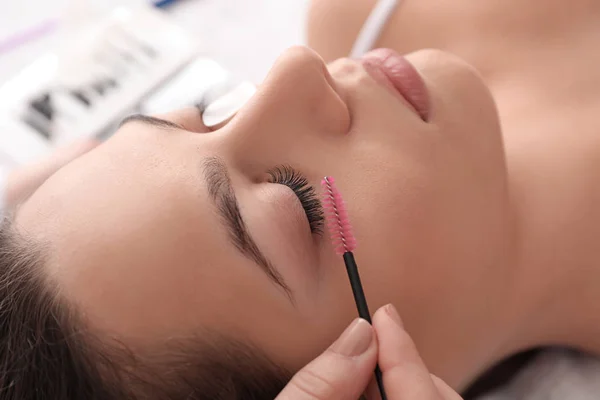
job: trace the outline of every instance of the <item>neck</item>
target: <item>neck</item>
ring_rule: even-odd
[[[501,331],[495,352],[487,354],[487,364],[480,363],[479,368],[485,367],[515,353],[533,347],[554,345],[571,347],[600,355],[600,247],[597,243],[600,233],[600,137],[597,131],[597,110],[600,105],[600,73],[589,73],[583,69],[577,76],[578,84],[572,87],[543,85],[534,81],[529,88],[520,83],[533,81],[527,78],[517,79],[514,88],[506,84],[492,87],[499,109],[504,133],[511,200],[516,223],[516,253],[511,268],[510,288],[502,300],[506,303],[500,307],[508,313],[501,325],[493,328]],[[549,60],[540,63],[549,75],[555,75],[556,80],[566,65],[558,65],[554,71]],[[581,70],[577,64],[567,66],[570,71]],[[522,99],[522,107],[515,105],[514,99]],[[472,369],[475,374],[481,373],[481,369]],[[576,63],[581,57],[570,58]]]
[[[529,40],[511,47],[515,52],[523,50],[518,62],[506,67],[490,58],[490,64],[498,67],[488,82],[497,102],[503,128],[512,201],[516,216],[518,235],[518,249],[515,263],[514,282],[508,306],[515,310],[515,331],[505,350],[511,352],[538,345],[560,345],[573,347],[600,354],[600,245],[596,244],[600,236],[600,138],[597,128],[597,111],[600,106],[600,71],[589,66],[600,61],[600,54],[591,50],[598,47],[600,28],[591,22],[600,11],[597,2],[580,0],[571,12],[562,14],[563,6],[548,9],[557,11],[554,20],[538,19],[541,31],[551,29],[540,37],[545,37],[532,49]],[[531,6],[538,10],[537,3],[529,2]],[[503,58],[514,59],[500,52]]]
[[[514,284],[509,306],[514,309],[517,330],[513,332],[508,351],[516,351],[540,345],[556,345],[574,347],[600,355],[600,247],[597,243],[600,233],[600,208],[598,204],[600,193],[600,139],[595,128],[595,112],[589,112],[580,107],[572,109],[563,104],[555,110],[547,109],[548,118],[519,125],[527,128],[507,131],[506,140],[512,200],[517,215],[519,239]],[[572,140],[576,133],[578,140]]]
[[[523,246],[520,267],[520,277],[514,289],[515,309],[521,309],[514,345],[517,349],[545,345],[570,346],[600,355],[600,277],[598,244],[593,243],[600,233],[598,228],[590,226],[590,215],[582,211],[587,207],[582,207],[552,218],[549,214],[551,209],[532,211],[530,215],[528,240]],[[596,225],[600,224],[600,219],[596,218]]]

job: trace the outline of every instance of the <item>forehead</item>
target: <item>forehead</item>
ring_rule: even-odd
[[[160,203],[164,206],[169,206],[167,200],[175,201],[191,191],[202,201],[202,181],[199,167],[203,155],[198,152],[194,154],[182,152],[183,148],[164,131],[140,124],[128,124],[108,141],[89,153],[68,164],[48,179],[19,210],[16,217],[17,226],[23,226],[41,235],[59,228],[67,229],[73,224],[82,229],[89,228],[82,223],[86,221],[94,222],[96,226],[101,226],[103,220],[139,215]],[[179,191],[156,190],[160,188],[169,189],[170,184],[180,183],[187,182]],[[135,203],[136,209],[131,209]]]
[[[202,165],[207,154],[198,154],[197,146],[184,146],[174,138],[170,141],[149,137],[131,151],[126,151],[136,142],[129,140],[112,141],[66,167],[52,178],[23,206],[17,217],[17,228],[36,239],[49,244],[49,258],[43,267],[66,300],[76,305],[93,327],[116,337],[125,344],[150,345],[200,332],[206,327],[256,343],[262,348],[288,337],[289,331],[298,321],[279,291],[254,264],[238,253],[232,246],[209,201],[202,173]],[[279,323],[274,325],[266,323],[272,318]]]
[[[215,278],[223,278],[228,270],[218,268],[229,248],[224,235],[219,229],[205,190],[201,167],[203,155],[184,151],[184,146],[175,143],[169,147],[159,139],[149,137],[140,143],[124,137],[113,141],[68,165],[52,177],[22,206],[16,217],[17,230],[47,244],[49,257],[44,268],[60,286],[62,292],[84,307],[89,315],[95,315],[109,327],[144,324],[143,318],[136,318],[133,309],[143,313],[143,307],[151,302],[153,297],[162,301],[164,310],[175,292],[181,297],[189,296],[204,287],[209,280],[215,285]],[[220,275],[207,279],[211,271],[220,271]]]
[[[254,343],[279,357],[291,351],[294,359],[304,359],[307,347],[314,345],[317,332],[307,341],[305,324],[276,286],[253,263],[237,252],[231,244],[210,203],[202,174],[205,159],[219,154],[218,147],[192,145],[176,132],[146,133],[135,130],[118,135],[92,152],[72,163],[48,180],[18,212],[16,227],[36,240],[48,243],[49,257],[43,267],[66,300],[75,304],[93,327],[116,337],[124,344],[150,345],[200,332],[206,327]],[[288,342],[294,335],[305,344],[291,349]],[[129,128],[141,129],[138,123]]]

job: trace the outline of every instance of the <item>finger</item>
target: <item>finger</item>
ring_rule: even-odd
[[[373,326],[376,332],[379,345],[378,362],[383,374],[384,385],[388,399],[417,400],[434,399],[437,395],[437,389],[431,378],[429,373],[416,348],[414,343],[408,334],[403,328],[400,318],[392,305],[387,305],[376,312],[373,318]]]
[[[462,397],[456,392],[447,384],[443,380],[432,374],[430,375],[439,393],[441,398],[445,400],[462,400]]]
[[[281,400],[357,400],[367,385],[374,371],[377,355],[377,345],[371,324],[362,319],[356,319],[344,332],[336,342],[317,358],[310,363],[295,375],[276,399]]]

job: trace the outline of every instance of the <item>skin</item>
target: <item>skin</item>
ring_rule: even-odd
[[[457,55],[475,67],[492,93],[500,118],[507,162],[510,202],[515,220],[516,240],[513,287],[507,290],[506,307],[519,308],[521,316],[516,319],[513,326],[502,329],[514,331],[508,340],[514,348],[526,348],[546,344],[556,344],[574,347],[598,354],[600,350],[600,320],[597,316],[600,297],[598,260],[600,252],[595,239],[600,233],[600,213],[596,203],[599,195],[600,137],[597,130],[597,111],[600,105],[600,71],[591,67],[600,61],[597,49],[600,39],[600,31],[596,22],[600,13],[600,3],[590,0],[582,0],[566,3],[556,0],[545,2],[543,8],[535,1],[518,2],[490,1],[476,4],[468,1],[445,3],[432,0],[418,1],[406,0],[398,7],[376,45],[407,53],[422,48],[437,48]],[[356,2],[351,8],[342,0],[316,1],[312,2],[308,28],[309,43],[328,61],[346,54],[375,1]],[[435,366],[436,355],[429,354],[424,358]]]
[[[579,79],[590,74],[582,56],[536,60],[532,55],[522,76],[493,70],[494,60],[472,61],[484,75],[457,57],[438,51],[413,51],[407,56],[426,82],[431,104],[430,119],[425,123],[393,93],[373,79],[357,61],[342,59],[326,64],[315,51],[296,47],[282,54],[256,95],[232,120],[212,132],[203,126],[196,110],[190,109],[159,116],[181,127],[158,127],[134,121],[125,124],[110,140],[55,173],[20,209],[15,219],[18,230],[47,245],[49,256],[43,270],[65,299],[80,307],[92,329],[139,349],[194,335],[208,328],[252,342],[279,363],[296,371],[327,347],[357,314],[341,258],[335,255],[327,236],[312,235],[300,204],[290,188],[268,182],[268,170],[281,165],[292,165],[317,188],[323,175],[333,175],[344,196],[359,245],[355,253],[371,309],[391,302],[397,307],[429,370],[459,390],[499,358],[532,345],[558,343],[599,350],[595,304],[600,304],[594,266],[598,255],[592,239],[600,234],[593,202],[596,191],[597,135],[592,135],[591,115],[582,95],[564,97],[571,107],[542,91],[575,90],[577,85],[516,85],[509,77],[539,81],[542,70],[551,82],[567,64]],[[236,250],[212,203],[202,171],[205,161],[217,157],[226,165],[248,230],[291,289],[293,300],[252,261]],[[310,44],[328,61],[348,51],[333,37],[353,36],[368,12],[368,0],[343,9],[341,0],[314,2],[309,23]],[[398,41],[400,29],[417,29],[425,17],[417,2],[406,3],[379,44],[402,51],[434,46],[460,53],[461,47],[476,49],[479,38],[459,30],[470,24],[441,12],[433,18],[451,33],[435,36],[436,29],[414,44]],[[333,15],[345,9],[349,23],[337,27]],[[469,8],[473,22],[493,9]],[[569,140],[575,120],[582,141]],[[537,99],[529,113],[516,106]],[[510,56],[489,50],[497,62]],[[587,83],[600,83],[600,76],[594,72]],[[456,48],[434,40],[454,40]],[[503,23],[521,24],[501,15]],[[524,23],[533,36],[535,25]],[[559,128],[569,126],[569,137]]]
[[[372,326],[364,320],[356,319],[330,347],[296,374],[282,392],[277,396],[276,400],[292,399],[315,400],[322,399],[335,400],[358,399],[363,392],[368,399],[381,399],[378,387],[372,379],[367,391],[363,391],[366,384],[372,377],[376,362],[381,369],[384,389],[388,399],[419,400],[425,399],[436,400],[461,400],[460,396],[443,381],[428,371],[411,338],[404,329],[403,323],[392,304],[379,308],[373,315]]]
[[[10,209],[23,202],[47,179],[59,169],[81,155],[96,147],[100,143],[94,139],[82,139],[64,147],[58,149],[51,154],[38,161],[9,172],[6,183],[4,198],[5,206]]]

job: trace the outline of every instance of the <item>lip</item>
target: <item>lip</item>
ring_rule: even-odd
[[[404,103],[425,121],[427,121],[430,113],[430,107],[429,94],[426,86],[421,76],[415,68],[407,59],[391,49],[376,49],[365,54],[360,60],[365,69],[371,76],[375,80],[394,92],[394,94],[399,94]]]

